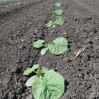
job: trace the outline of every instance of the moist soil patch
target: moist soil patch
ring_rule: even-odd
[[[26,6],[25,4],[25,7],[20,7],[20,9],[15,10],[9,13],[5,12],[6,14],[3,13],[3,18],[1,15],[0,18],[0,99],[34,99],[31,94],[31,88],[27,88],[25,85],[27,78],[22,75],[23,72],[26,68],[38,63],[42,66],[43,66],[57,70],[65,79],[68,83],[67,85],[66,83],[66,91],[62,97],[59,99],[99,99],[99,17],[87,9],[82,6],[79,5],[75,2],[71,0],[63,0],[62,3],[62,8],[64,12],[63,16],[65,20],[65,24],[52,30],[50,29],[45,28],[45,24],[51,17],[49,14],[50,11],[54,9],[53,5],[55,1],[49,0],[34,0],[34,1]],[[49,42],[60,36],[67,38],[69,46],[67,47],[69,48],[67,52],[59,56],[55,56],[48,52],[44,55],[42,56],[40,55],[40,51],[34,48],[33,49],[32,43],[39,38],[46,39],[44,40],[49,41]],[[75,58],[76,55],[81,48],[82,52],[79,56]]]

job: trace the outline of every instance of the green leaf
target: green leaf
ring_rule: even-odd
[[[51,28],[53,24],[53,21],[49,21],[46,25],[46,27]]]
[[[60,7],[61,5],[61,3],[60,2],[56,2],[55,5],[56,7]]]
[[[58,73],[53,70],[50,70],[46,72],[44,76],[44,77],[47,81],[47,85],[52,94],[51,98],[54,99],[56,99],[60,98],[60,97],[64,92],[64,78]],[[49,99],[50,99],[50,98],[46,98]]]
[[[46,95],[47,95],[47,93],[44,93],[45,90],[47,92],[46,89],[48,89],[46,88],[46,84],[44,81],[41,77],[39,79],[35,80],[35,82],[33,83],[33,85],[32,85],[32,93],[35,99],[50,99],[50,98],[47,98],[47,96]],[[50,94],[48,93],[48,94]],[[50,97],[48,96],[48,97]],[[46,94],[46,95],[45,94]],[[44,96],[45,95],[45,96]]]
[[[55,22],[54,23],[58,25],[63,25],[64,24],[64,20],[61,16],[57,16]]]
[[[57,26],[54,24],[53,23],[52,28],[55,28]]]
[[[38,48],[42,47],[44,45],[42,44],[46,42],[43,40],[38,40],[33,43],[33,47]]]
[[[33,72],[34,71],[40,67],[39,64],[34,64],[32,68]]]
[[[36,64],[35,65],[34,64],[32,68],[28,68],[24,71],[25,72],[22,74],[27,76],[36,70],[39,66],[40,65]]]
[[[38,76],[36,75],[31,77],[27,80],[26,85],[27,87],[32,86],[32,84],[36,81],[34,80],[38,79]]]
[[[22,74],[27,76],[33,72],[31,68],[27,68],[24,72],[24,73]]]
[[[34,96],[35,99],[57,99],[61,97],[61,96],[64,92],[64,79],[61,75],[57,73],[53,70],[50,70],[46,72],[45,73],[44,77],[41,77],[34,82],[32,86],[32,92]]]
[[[43,48],[41,51],[41,55],[44,55],[48,50],[48,48]]]
[[[41,76],[41,68],[40,67],[38,68],[36,74],[37,72],[38,77]]]
[[[59,9],[60,10],[55,10],[49,13],[56,15],[61,15],[63,12],[63,10]]]
[[[56,38],[53,42],[53,44],[49,43],[48,46],[50,52],[55,55],[59,55],[67,51],[68,49],[68,43],[66,39],[62,37],[58,37],[60,38]]]

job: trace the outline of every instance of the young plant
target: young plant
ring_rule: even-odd
[[[55,10],[51,12],[50,13],[50,14],[59,16],[59,15],[63,14],[63,10],[59,9],[60,10]]]
[[[61,5],[61,3],[60,2],[56,2],[55,5],[56,7],[60,7]]]
[[[53,19],[55,20],[50,20],[46,25],[46,27],[50,28],[54,28],[59,25],[63,25],[64,24],[64,20],[62,16],[60,15],[63,14],[63,10],[59,9],[58,10],[54,10],[49,13],[56,17]],[[55,2],[55,7],[60,7],[61,5],[60,1],[59,3],[58,1],[56,4]]]
[[[35,75],[33,75],[27,80],[26,85],[28,87],[30,87],[31,85],[32,89],[32,93],[35,99],[58,99],[63,95],[64,91],[64,86],[65,88],[64,83],[64,78],[58,73],[53,70],[49,70],[45,68],[42,67],[41,69],[37,63],[35,66],[34,64],[32,68],[28,68],[24,71],[23,75],[28,76],[29,76],[33,73],[35,73]]]
[[[59,55],[67,51],[68,49],[68,44],[67,40],[63,37],[59,37],[54,40],[52,41],[54,42],[49,43],[44,40],[38,40],[33,43],[33,47],[38,48],[42,48],[41,53],[41,55],[43,55],[49,50],[51,53],[55,55]]]
[[[56,18],[53,22],[53,20],[49,21],[46,25],[46,27],[51,28],[55,28],[56,26],[63,25],[64,24],[64,20],[62,16],[56,16]]]

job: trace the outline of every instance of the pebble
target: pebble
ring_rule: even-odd
[[[18,85],[18,87],[22,89],[22,83],[19,82]]]
[[[93,70],[99,73],[99,63],[93,63]]]
[[[17,58],[19,59],[16,59],[16,63],[21,63],[21,58]]]
[[[95,79],[99,79],[99,74],[94,74]]]
[[[23,90],[19,88],[16,90],[17,95],[18,94],[22,94]]]
[[[17,68],[16,66],[13,66],[9,69],[13,72],[15,72]]]
[[[11,74],[9,73],[4,73],[6,74],[2,75],[2,83],[4,86],[5,87],[6,87],[11,78]]]
[[[96,95],[95,94],[91,94],[88,98],[89,99],[96,99]]]
[[[23,45],[22,45],[18,48],[21,50],[25,49],[26,47]]]
[[[29,94],[28,97],[27,95],[25,99],[33,99],[32,96],[32,94]]]
[[[9,94],[8,99],[14,99],[15,96],[10,90]]]

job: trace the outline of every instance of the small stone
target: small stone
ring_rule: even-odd
[[[31,94],[29,94],[28,97],[27,95],[25,99],[33,99]]]
[[[21,63],[21,59],[19,57],[17,60],[16,58],[16,63]]]
[[[22,85],[19,81],[18,86],[20,88],[22,88]]]
[[[84,42],[87,43],[91,43],[93,41],[89,38]]]
[[[96,74],[94,75],[95,79],[99,79],[99,74]]]
[[[96,95],[95,94],[91,94],[88,98],[89,99],[96,99]]]
[[[18,48],[21,50],[25,49],[26,47],[23,45],[22,45]]]
[[[18,94],[22,94],[23,90],[19,88],[16,90],[17,95]]]
[[[93,63],[93,70],[97,72],[99,72],[99,63]]]
[[[13,66],[9,69],[13,72],[15,72],[17,68],[16,66]]]
[[[2,97],[2,88],[0,88],[0,97]]]
[[[23,77],[23,82],[24,84],[27,80],[27,77]]]
[[[93,27],[92,30],[95,34],[97,31],[95,27]]]
[[[9,94],[8,99],[14,99],[15,96],[10,90]]]
[[[25,93],[22,93],[22,97],[25,97]]]
[[[11,74],[9,73],[4,73],[6,74],[2,75],[2,83],[4,86],[5,88],[7,86],[9,81],[10,81],[11,77]]]
[[[97,90],[96,85],[94,85],[91,87],[91,91],[95,93],[96,93],[96,88]]]
[[[93,17],[89,16],[88,15],[87,20],[92,20],[92,18]]]

